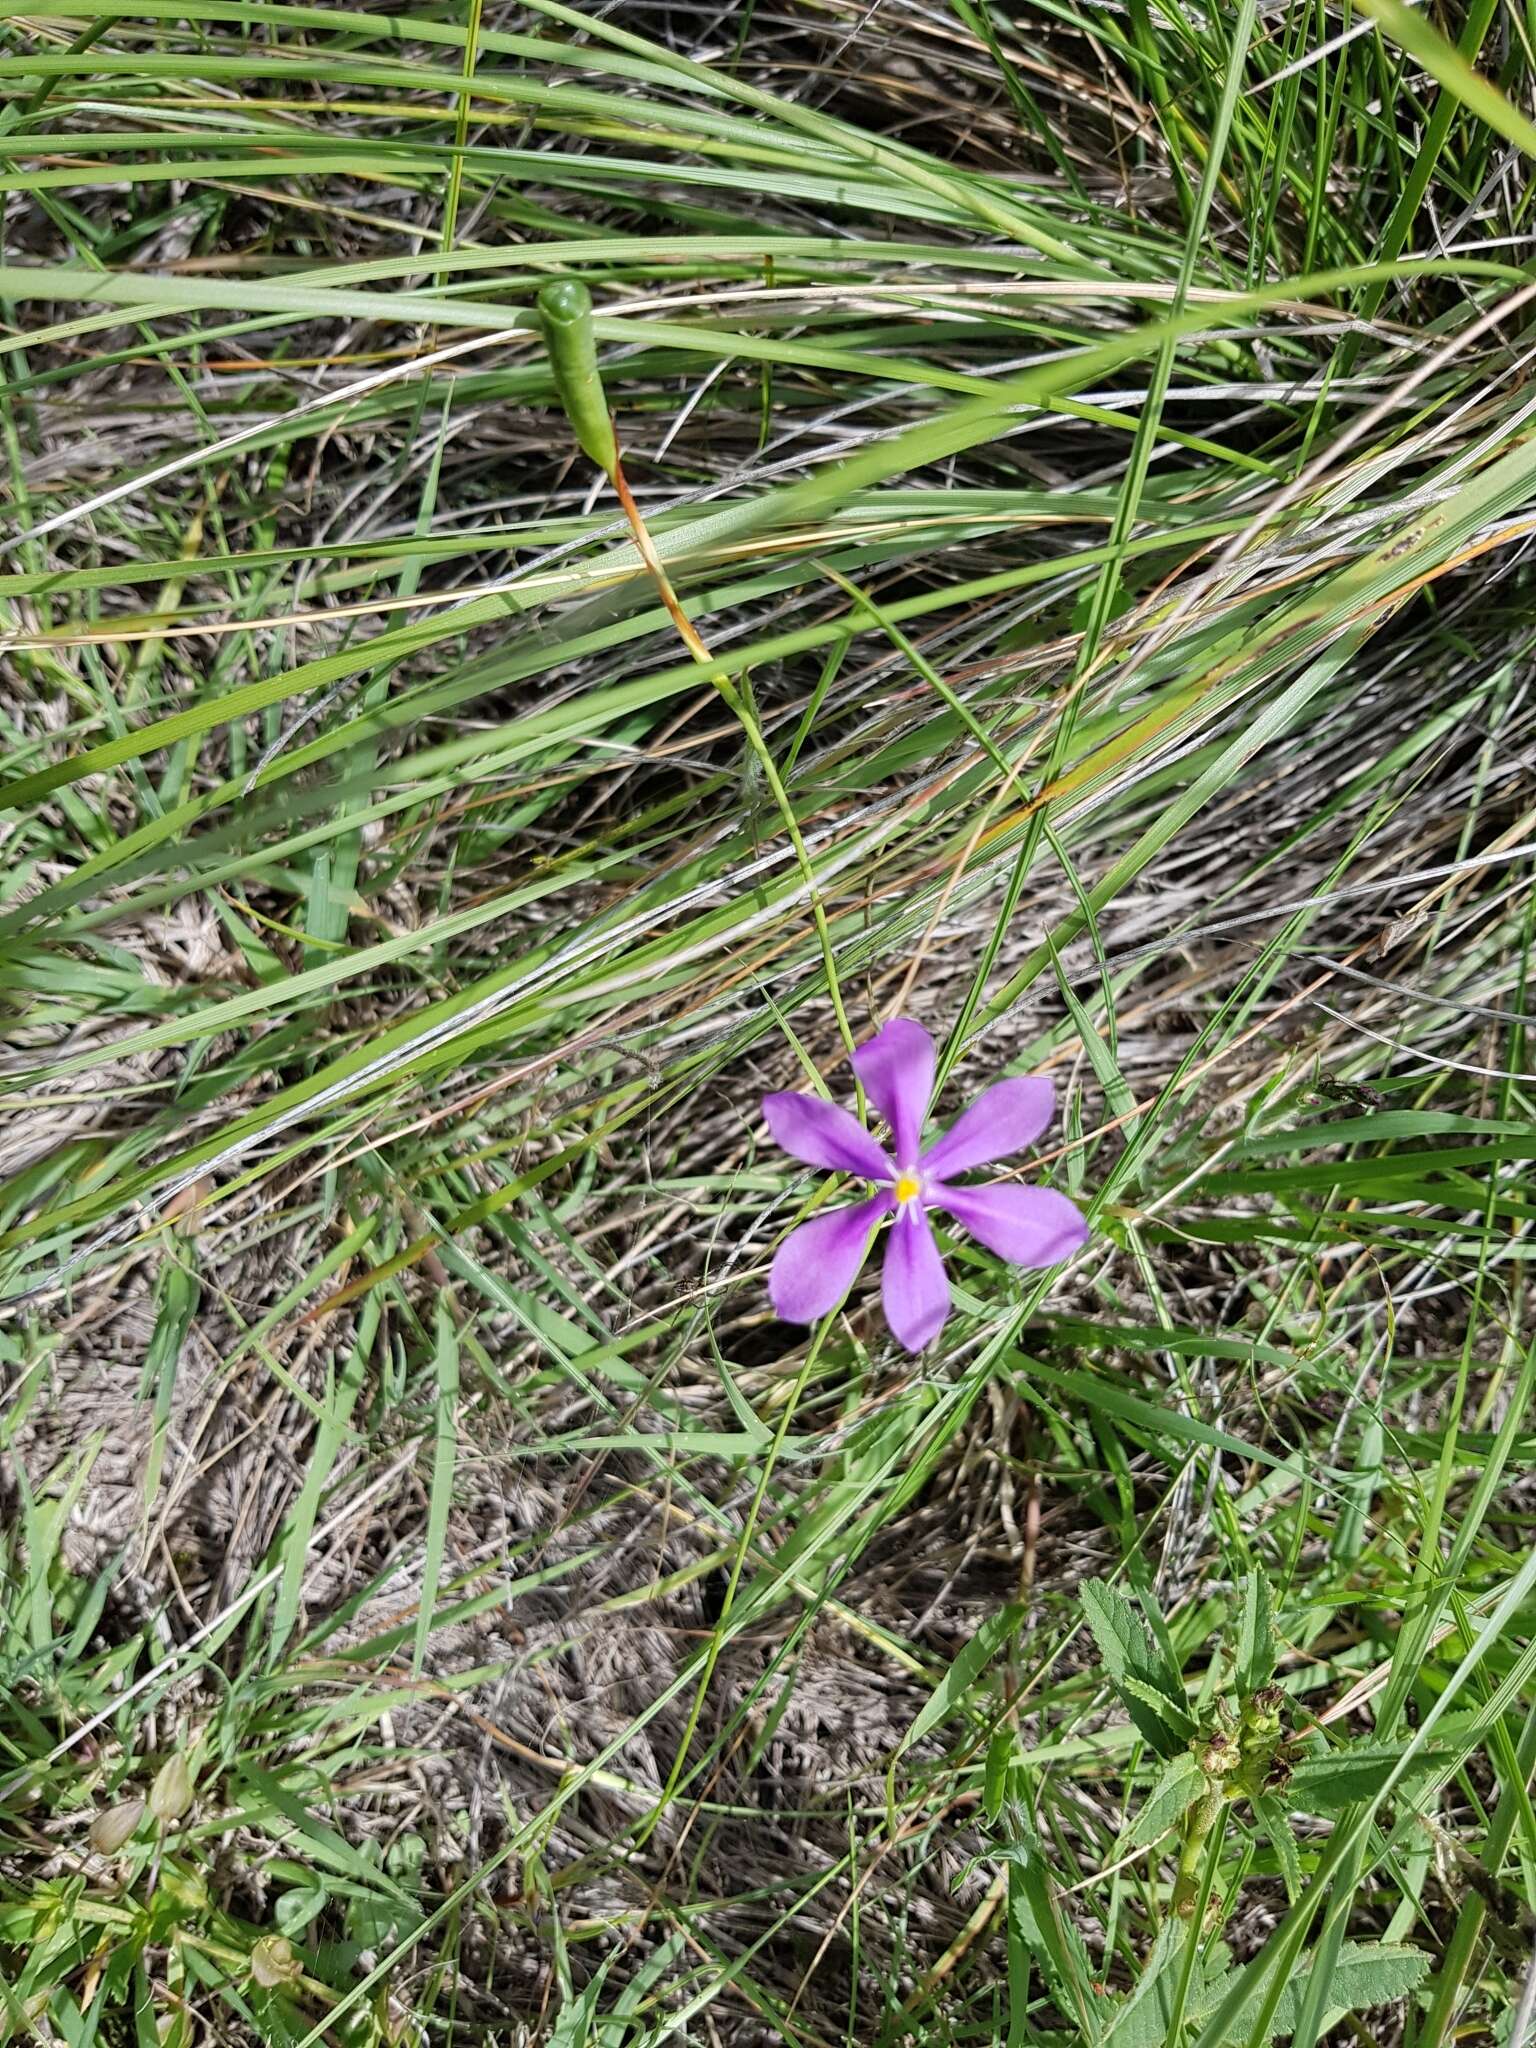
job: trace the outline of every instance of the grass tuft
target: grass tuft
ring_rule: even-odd
[[[1531,21],[1513,5],[1083,5],[455,6],[394,15],[285,0],[42,0],[1,27],[0,991],[0,2039],[108,2048],[486,2043],[1113,2048],[1528,2041],[1536,1902],[1532,1239],[1533,401]],[[797,1085],[852,1099],[848,1047],[900,1012],[935,1032],[945,1115],[999,1074],[1049,1074],[1060,1114],[1034,1167],[1090,1214],[1091,1244],[1062,1271],[1022,1274],[957,1232],[943,1341],[914,1360],[891,1342],[868,1280],[814,1333],[776,1323],[764,1287],[776,1243],[828,1190],[764,1142],[760,1094]]]

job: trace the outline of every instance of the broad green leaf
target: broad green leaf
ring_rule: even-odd
[[[1403,1998],[1419,1984],[1430,1967],[1430,1956],[1419,1950],[1401,1945],[1344,1943],[1326,1991],[1330,2010],[1344,2014],[1368,2012],[1371,2008]],[[1308,1992],[1310,1973],[1305,1967],[1286,1984],[1273,2018],[1262,2037],[1267,2041],[1293,2032]],[[1231,2039],[1243,2039],[1257,2012],[1258,1999],[1239,2010]],[[1219,1982],[1212,1984],[1194,2017],[1203,2021],[1226,1986]]]
[[[1207,1785],[1205,1774],[1191,1752],[1186,1750],[1172,1757],[1163,1767],[1123,1838],[1125,1849],[1144,1847],[1160,1840],[1204,1793]]]
[[[1288,1806],[1320,1814],[1339,1811],[1376,1796],[1388,1782],[1404,1755],[1403,1745],[1391,1747],[1362,1744],[1343,1748],[1326,1755],[1305,1757],[1293,1766],[1281,1797]],[[1432,1776],[1445,1767],[1447,1752],[1434,1746],[1416,1753],[1410,1773],[1401,1782],[1410,1793],[1415,1776]]]
[[[1079,1590],[1084,1612],[1104,1663],[1106,1677],[1140,1732],[1160,1756],[1173,1757],[1195,1730],[1186,1703],[1181,1674],[1163,1662],[1138,1616],[1117,1589],[1102,1580],[1087,1580]]]

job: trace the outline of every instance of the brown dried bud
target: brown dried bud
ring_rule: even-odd
[[[125,1845],[136,1831],[144,1815],[146,1802],[142,1797],[135,1797],[98,1813],[91,1822],[88,1838],[91,1848],[101,1855],[113,1855]]]
[[[1194,1746],[1194,1753],[1201,1767],[1210,1777],[1227,1777],[1238,1768],[1241,1760],[1239,1744],[1230,1732],[1218,1729],[1203,1741],[1198,1741]]]

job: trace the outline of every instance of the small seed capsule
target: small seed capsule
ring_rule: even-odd
[[[98,1813],[92,1821],[89,1830],[89,1842],[93,1850],[104,1855],[113,1855],[126,1844],[139,1826],[147,1805],[143,1797],[135,1797]]]
[[[171,1755],[160,1768],[152,1785],[148,1803],[150,1812],[155,1819],[163,1823],[179,1819],[191,1805],[193,1794],[192,1782],[186,1761],[179,1751]]]
[[[290,1943],[280,1935],[264,1936],[253,1945],[250,1957],[250,1970],[253,1980],[264,1989],[277,1989],[296,1980],[302,1973],[302,1966]]]

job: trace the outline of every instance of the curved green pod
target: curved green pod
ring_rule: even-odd
[[[586,286],[577,279],[558,279],[544,285],[538,296],[538,311],[559,396],[583,451],[611,478],[618,464],[618,449],[598,367],[592,321],[592,298]]]

